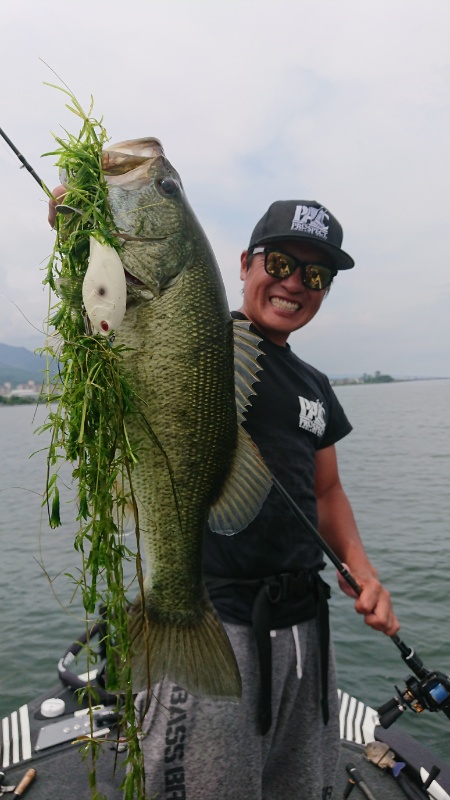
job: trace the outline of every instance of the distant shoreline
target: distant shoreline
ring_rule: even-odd
[[[43,398],[35,397],[10,397],[0,396],[0,408],[3,406],[15,407],[23,405],[40,405],[48,403],[47,397]]]
[[[330,378],[330,384],[333,386],[357,386],[376,385],[390,383],[401,383],[410,382],[427,381],[450,380],[450,376],[415,377],[396,378],[390,377],[387,379],[364,380],[361,378]]]
[[[352,386],[367,386],[394,383],[399,383],[427,381],[443,381],[450,380],[450,376],[446,377],[417,377],[395,378],[388,376],[389,379],[380,379],[365,381],[361,378],[338,378],[330,379],[330,383],[333,387]],[[25,396],[13,396],[0,394],[0,408],[3,406],[15,407],[23,405],[40,405],[49,403],[47,396],[39,396],[35,395]]]

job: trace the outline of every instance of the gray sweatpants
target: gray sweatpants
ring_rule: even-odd
[[[243,692],[240,704],[192,696],[181,688],[165,680],[154,687],[150,706],[143,723],[145,735],[142,741],[146,773],[146,797],[158,800],[317,800],[331,799],[339,751],[339,735],[337,697],[333,658],[330,654],[329,683],[330,722],[324,727],[320,704],[320,668],[317,620],[272,632],[273,683],[272,692],[272,726],[264,737],[258,732],[257,711],[259,684],[259,668],[253,629],[249,626],[225,624],[242,676]],[[138,711],[142,712],[146,697],[138,695]]]

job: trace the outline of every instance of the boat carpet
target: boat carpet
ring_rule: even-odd
[[[76,798],[76,800],[90,800],[91,796],[89,786],[89,760],[84,761],[76,748],[63,750],[55,754],[43,755],[7,771],[6,780],[9,784],[18,782],[28,767],[32,765],[37,769],[37,778],[27,791],[26,796],[30,800],[60,800],[64,798]],[[382,770],[367,761],[363,756],[362,746],[343,741],[335,793],[332,800],[340,800],[348,783],[348,775],[345,768],[348,763],[352,763],[356,767],[374,796],[378,800],[405,800],[405,795],[389,770]],[[114,751],[104,750],[97,763],[97,789],[110,800],[122,800],[123,795],[119,785],[123,779],[123,769],[121,765],[124,755],[118,754],[118,769],[114,775]],[[357,800],[363,796],[359,788],[354,786],[351,797]],[[285,800],[317,800],[315,798],[298,797]]]

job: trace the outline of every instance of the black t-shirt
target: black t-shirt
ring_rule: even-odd
[[[314,491],[316,451],[331,446],[351,431],[351,426],[326,376],[297,357],[288,345],[281,347],[263,338],[259,347],[265,354],[258,359],[262,369],[258,374],[259,382],[254,385],[255,393],[246,414],[245,427],[260,450],[269,469],[294,499],[313,525],[317,527],[317,509]],[[232,536],[221,535],[207,530],[204,539],[204,573],[218,578],[253,579],[281,573],[320,568],[323,564],[322,550],[311,535],[293,515],[276,489],[272,489],[259,514],[247,528]],[[228,622],[249,622],[251,615],[251,594],[234,585],[211,592],[212,599],[221,616]],[[246,319],[240,312],[233,312],[233,318]]]

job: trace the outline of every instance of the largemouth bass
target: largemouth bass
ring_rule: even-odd
[[[105,150],[103,163],[110,202],[119,236],[125,241],[120,253],[127,281],[127,309],[115,342],[126,344],[125,367],[137,396],[136,411],[126,422],[131,440],[139,452],[132,478],[146,563],[143,598],[139,597],[131,613],[133,690],[142,690],[165,675],[192,693],[236,699],[240,696],[240,678],[233,652],[220,620],[211,604],[202,580],[202,536],[209,515],[213,529],[230,534],[246,527],[259,511],[270,488],[270,476],[254,444],[239,424],[255,375],[257,345],[245,324],[234,326],[229,314],[223,283],[211,248],[185,196],[180,177],[165,157],[160,142],[152,138],[122,142]],[[238,373],[237,406],[235,390],[235,365]],[[234,339],[240,341],[235,357]]]

